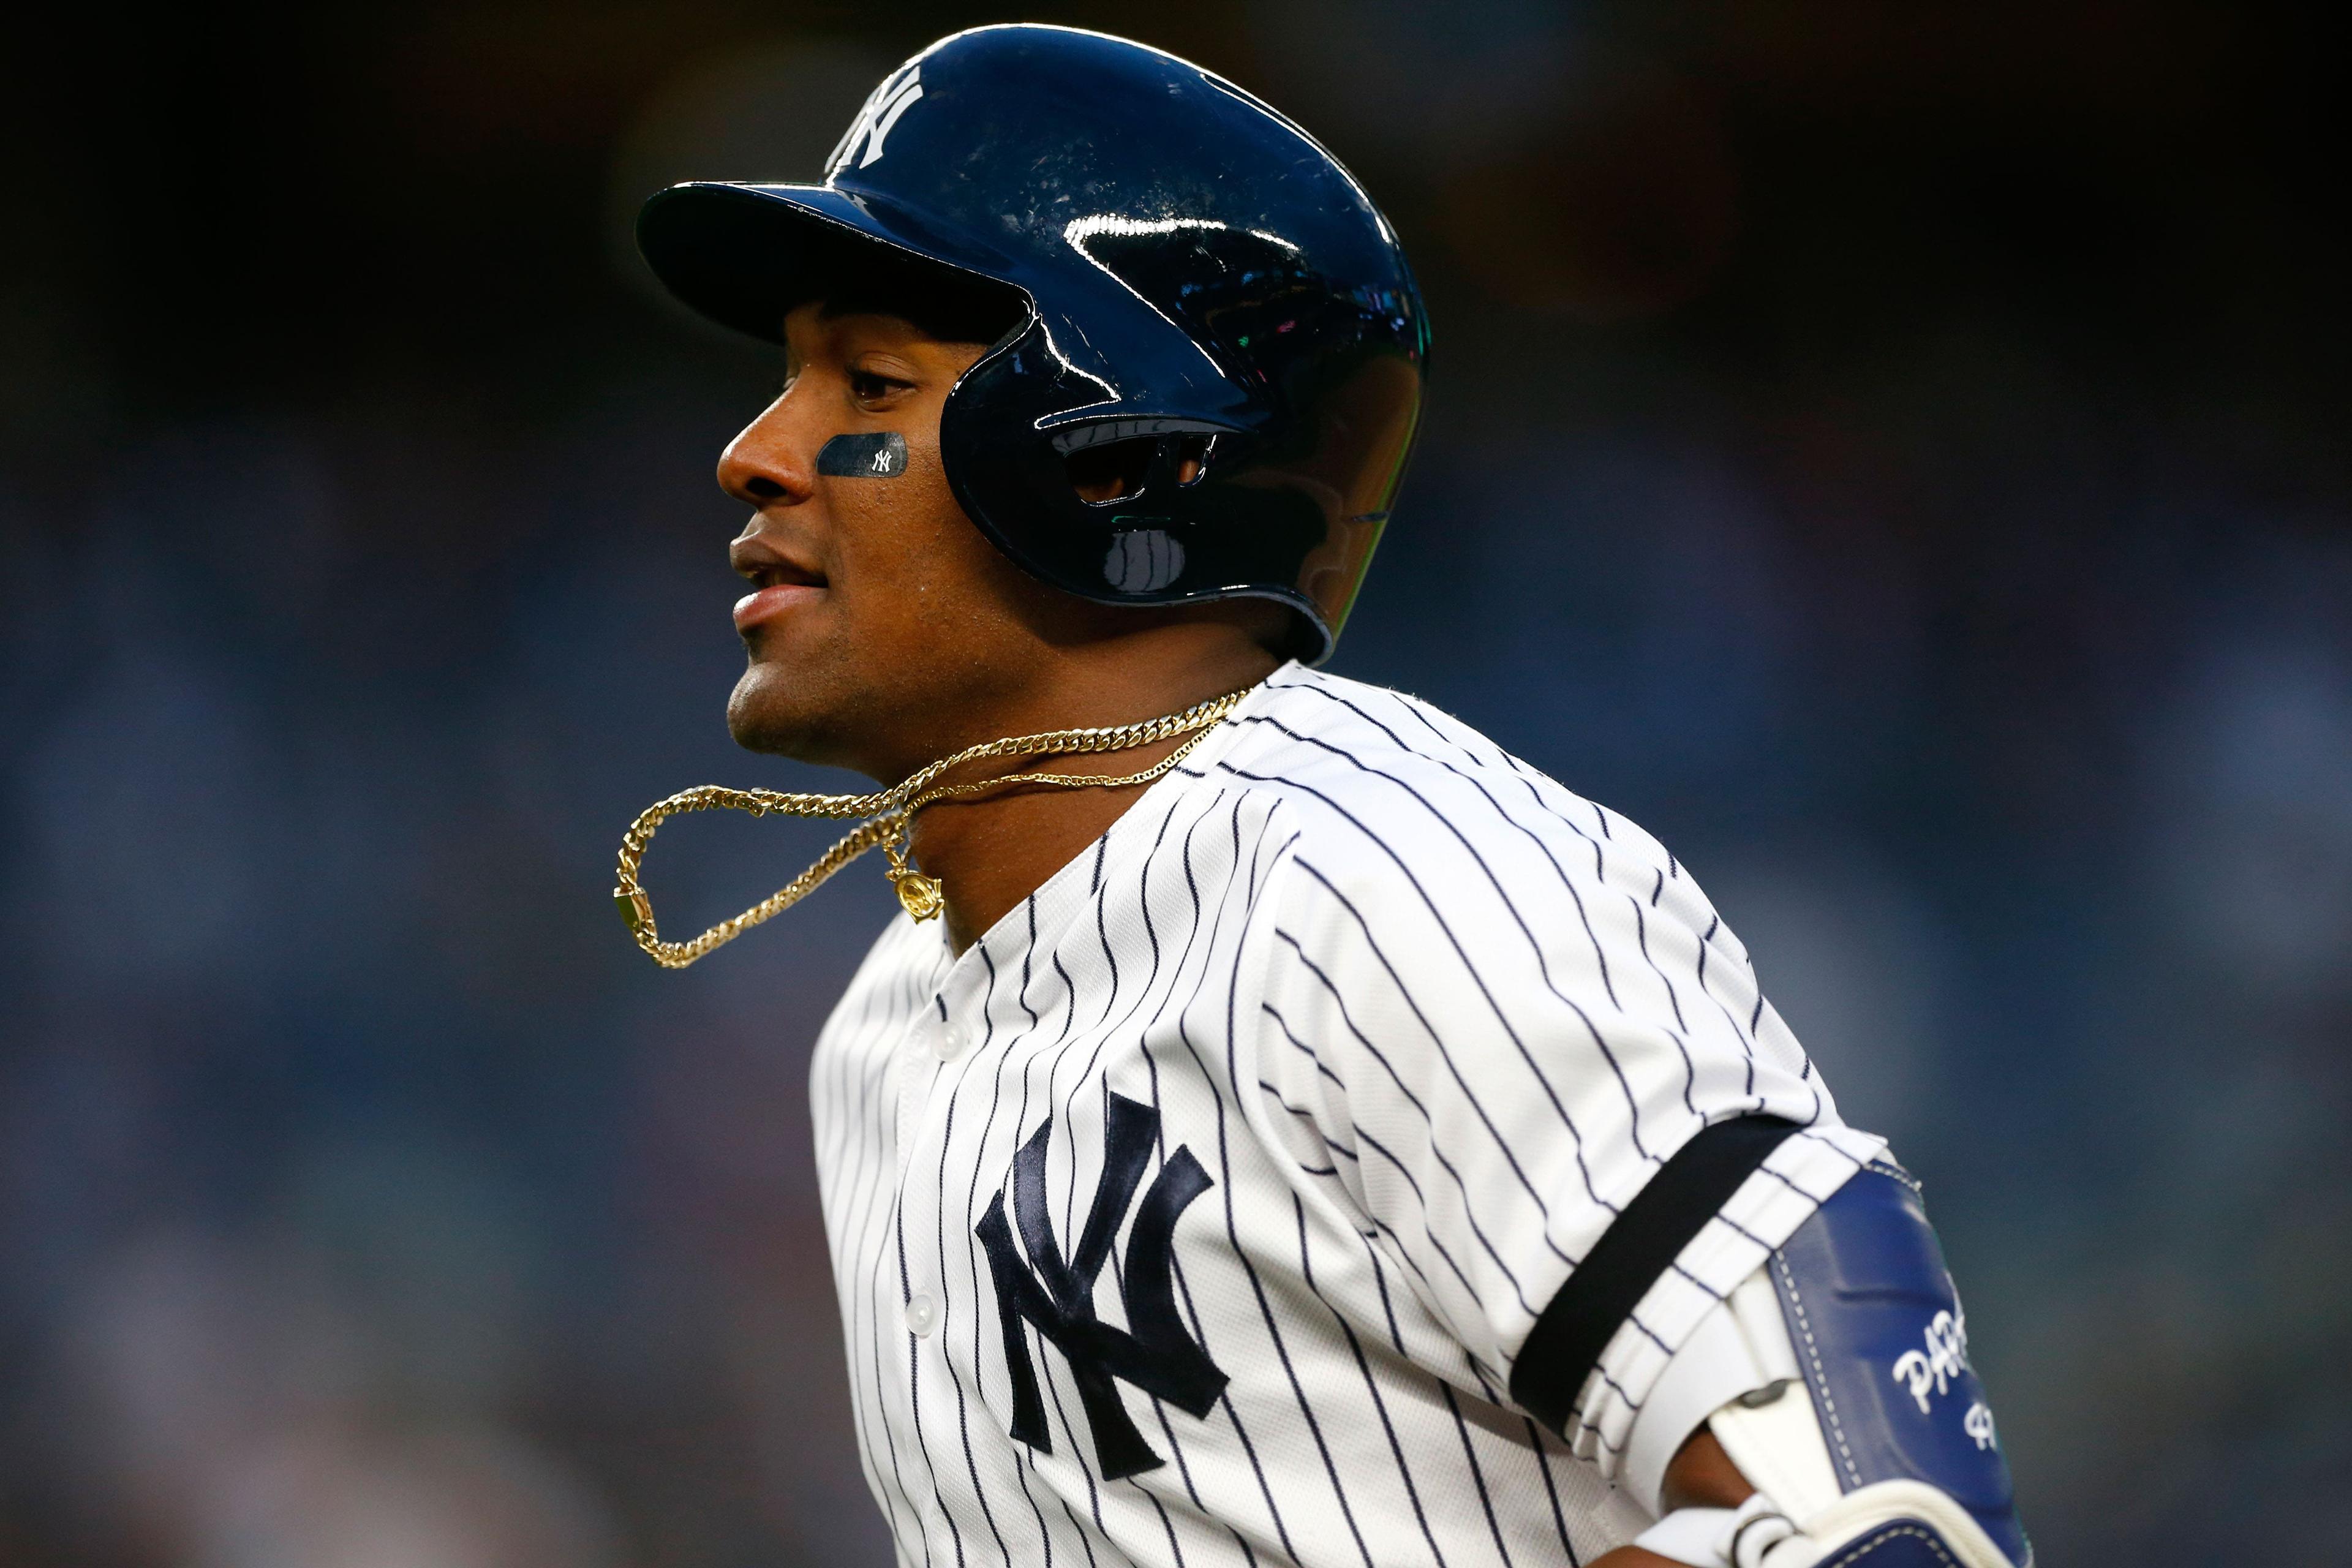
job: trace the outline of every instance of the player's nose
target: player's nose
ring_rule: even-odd
[[[721,454],[717,469],[718,483],[730,497],[759,510],[776,505],[794,505],[808,499],[814,488],[814,458],[787,410],[788,398],[780,398],[735,437]]]

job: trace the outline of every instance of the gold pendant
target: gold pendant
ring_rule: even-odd
[[[919,871],[909,869],[894,875],[892,879],[901,904],[913,921],[919,922],[937,917],[944,907],[940,881]]]

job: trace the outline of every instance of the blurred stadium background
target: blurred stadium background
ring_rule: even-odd
[[[870,875],[685,975],[659,974],[629,946],[606,899],[615,834],[646,801],[689,783],[814,779],[730,748],[720,708],[737,663],[714,454],[775,384],[776,366],[656,300],[627,246],[635,203],[674,177],[809,177],[876,76],[931,37],[1004,12],[727,0],[562,6],[59,8],[0,47],[0,1563],[131,1568],[619,1568],[887,1561],[853,1454],[801,1086],[812,1032],[887,906]],[[1230,0],[1190,6],[1050,5],[1023,15],[1127,31],[1210,63],[1292,111],[1356,167],[1412,247],[1437,324],[1433,412],[1416,472],[1337,668],[1423,693],[1671,842],[1712,890],[1856,1121],[1886,1131],[1929,1186],[2046,1563],[2341,1563],[2352,1533],[2352,334],[2347,334],[2343,57],[2296,9],[2168,5]],[[797,869],[810,840],[777,825],[705,823],[665,836],[656,870],[673,922],[728,911]]]

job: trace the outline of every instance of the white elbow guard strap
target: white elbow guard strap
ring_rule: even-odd
[[[1724,1306],[1712,1367],[1724,1367],[1723,1334],[1735,1325],[1749,1356],[1748,1387],[1715,1409],[1706,1423],[1759,1493],[1741,1510],[1685,1510],[1667,1516],[1642,1542],[1664,1556],[1717,1568],[2029,1568],[2032,1559],[1984,1394],[1968,1361],[1964,1314],[1913,1184],[1896,1166],[1878,1163],[1849,1179]],[[1679,1447],[1683,1432],[1650,1435],[1650,1446]],[[1670,1365],[1661,1387],[1673,1386],[1677,1370]]]

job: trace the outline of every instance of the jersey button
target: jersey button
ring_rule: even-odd
[[[908,1300],[903,1310],[904,1323],[908,1331],[918,1337],[928,1337],[937,1324],[937,1311],[935,1304],[928,1294],[917,1293]]]
[[[961,1026],[944,1025],[935,1037],[933,1044],[934,1054],[941,1061],[952,1060],[963,1051],[965,1041],[965,1035]]]

